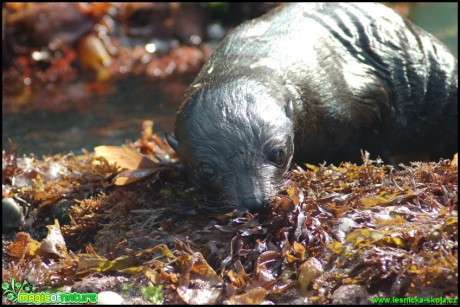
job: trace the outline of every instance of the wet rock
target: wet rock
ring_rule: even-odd
[[[357,285],[343,285],[336,290],[332,295],[332,304],[361,305],[370,304],[370,300],[367,291],[363,286]]]
[[[21,208],[13,198],[2,198],[2,232],[7,232],[13,229],[19,229],[21,224],[24,219],[24,217],[21,211]]]

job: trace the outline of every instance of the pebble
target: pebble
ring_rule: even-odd
[[[24,218],[21,211],[21,208],[17,202],[12,198],[2,198],[2,233],[4,229],[6,231],[13,229],[19,229],[20,226]]]
[[[121,296],[121,295],[115,292],[111,291],[103,291],[98,294],[98,301],[97,305],[120,305],[122,304],[124,300]]]

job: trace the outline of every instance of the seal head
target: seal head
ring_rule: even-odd
[[[293,113],[291,101],[287,100],[284,92],[276,91],[272,83],[254,79],[249,76],[242,76],[229,80],[224,80],[218,84],[192,84],[193,90],[178,112],[175,131],[176,138],[170,134],[166,135],[168,142],[179,154],[184,165],[196,184],[210,194],[226,200],[236,207],[243,207],[252,211],[259,211],[265,207],[268,199],[276,189],[275,187],[289,168],[294,152],[294,132],[291,118]]]

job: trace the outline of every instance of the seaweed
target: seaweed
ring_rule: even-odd
[[[71,286],[101,276],[124,276],[136,284],[130,299],[145,300],[141,292],[150,287],[160,286],[164,303],[186,303],[191,304],[289,302],[332,303],[335,292],[349,285],[361,286],[357,292],[369,298],[396,296],[401,297],[458,296],[458,168],[454,161],[416,162],[398,168],[365,158],[363,164],[317,165],[296,166],[285,177],[282,188],[271,201],[271,205],[266,212],[253,214],[229,210],[225,213],[209,211],[205,195],[188,182],[175,154],[152,130],[151,123],[146,122],[138,141],[119,147],[96,148],[98,154],[86,152],[82,156],[64,155],[44,156],[41,160],[31,156],[18,157],[15,152],[3,153],[4,170],[3,174],[4,194],[22,199],[29,207],[25,222],[14,240],[2,240],[7,260],[3,264],[3,280],[27,280],[37,288]],[[119,182],[120,178],[130,178],[135,170],[150,170],[132,180]],[[45,237],[43,230],[49,224],[55,235]],[[60,211],[61,227],[50,212]]]

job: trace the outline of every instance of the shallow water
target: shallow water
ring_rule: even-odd
[[[85,105],[91,107],[75,108],[62,112],[36,111],[30,114],[2,115],[2,143],[4,150],[9,138],[13,139],[15,146],[18,146],[21,153],[50,154],[72,151],[78,154],[82,148],[90,150],[99,145],[122,145],[127,138],[133,141],[139,138],[143,120],[154,120],[154,132],[173,131],[175,114],[180,99],[164,93],[162,86],[138,77],[117,81],[115,93],[101,96],[95,95],[86,99]],[[193,76],[189,78],[190,82]]]

